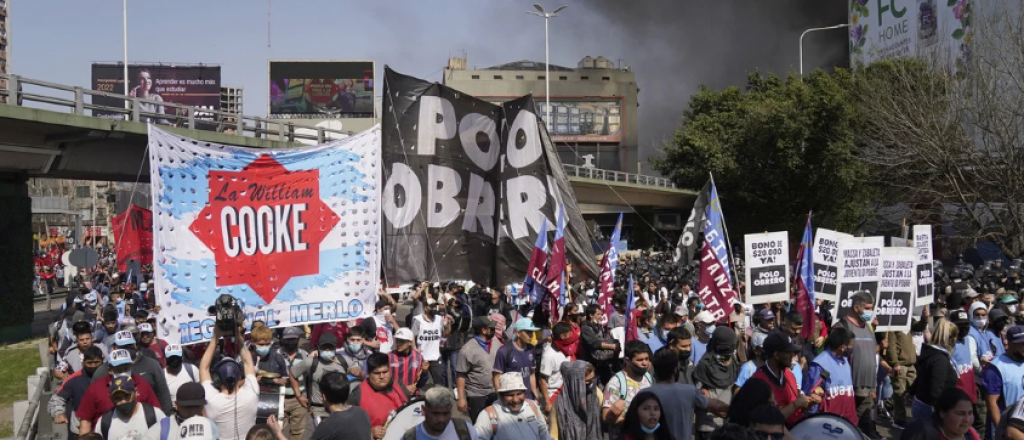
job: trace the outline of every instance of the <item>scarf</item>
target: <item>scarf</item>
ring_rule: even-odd
[[[588,391],[585,380],[585,369],[588,363],[583,361],[564,362],[559,368],[563,378],[563,386],[554,403],[558,419],[558,434],[560,440],[582,440],[602,438],[600,417],[601,411],[596,389],[592,391]]]
[[[569,337],[565,339],[552,338],[552,342],[557,348],[560,351],[571,358],[575,359],[579,340],[579,332],[571,332]]]
[[[723,365],[715,359],[715,354],[721,352],[735,352],[737,341],[735,333],[732,329],[723,326],[716,329],[708,345],[707,350],[694,369],[693,378],[707,387],[714,389],[724,389],[731,388],[737,378],[740,366],[734,356],[733,362],[728,365]]]

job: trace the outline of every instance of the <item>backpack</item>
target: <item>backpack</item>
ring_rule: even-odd
[[[108,438],[109,431],[115,409],[111,409],[104,414],[101,419],[101,425],[100,423],[101,433],[104,438]],[[147,427],[151,427],[157,423],[157,420],[154,408],[150,405],[145,403],[140,403],[143,408]]]
[[[455,429],[458,440],[473,440],[467,425],[468,421],[464,419],[452,416],[451,421]],[[416,431],[417,427],[412,427],[405,432],[401,440],[416,440]]]
[[[627,386],[627,379],[624,372],[620,371],[613,376],[618,378],[620,383],[620,387],[619,392],[621,400],[625,400],[627,396],[628,387]],[[644,376],[650,383],[654,383],[653,377],[650,372],[645,372]]]
[[[485,409],[488,415],[492,431],[491,432],[492,439],[497,433],[498,423],[498,416],[496,411],[493,405],[489,405]],[[540,412],[534,401],[530,400],[525,400],[529,405],[537,417],[543,417],[543,413]]]
[[[312,378],[319,365],[319,355],[313,358],[311,366],[308,372],[306,372],[305,379],[305,390],[308,403],[312,404],[311,394],[312,386]]]
[[[159,440],[168,440],[170,428],[170,424],[171,418],[167,417],[160,421],[160,435]]]
[[[191,368],[188,367],[192,367],[192,365],[187,363],[183,363],[182,367],[183,371],[184,369],[192,381],[193,382],[198,382]]]

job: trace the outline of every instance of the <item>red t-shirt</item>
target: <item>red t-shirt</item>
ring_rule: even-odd
[[[94,424],[106,412],[114,408],[109,392],[109,387],[112,377],[108,375],[105,377],[97,380],[88,387],[75,413],[79,419],[88,420]],[[136,401],[149,404],[157,409],[162,407],[155,393],[146,380],[136,374],[131,374],[136,387]]]
[[[761,380],[768,384],[772,390],[776,405],[780,409],[786,407],[792,403],[801,395],[795,379],[790,369],[782,369],[784,379],[782,384],[778,383],[778,378],[768,371],[767,365],[759,368],[751,378]],[[804,416],[804,409],[797,409],[786,421],[787,427],[791,427]]]
[[[161,366],[162,367],[166,368],[166,364],[165,349],[168,345],[166,341],[155,338],[153,343],[147,347],[145,347],[149,349],[154,352]]]
[[[336,337],[338,342],[336,347],[343,347],[346,340],[349,327],[346,322],[339,322],[335,323],[326,323],[316,324],[312,327],[310,335],[310,350],[317,350],[319,340],[322,334],[333,333]]]

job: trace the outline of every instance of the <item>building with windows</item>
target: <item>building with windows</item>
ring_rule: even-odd
[[[9,73],[10,46],[10,28],[9,5],[11,0],[0,0],[0,74],[5,74]],[[7,88],[7,81],[0,78],[0,88]],[[6,97],[0,97],[0,102],[5,102]]]
[[[496,104],[532,93],[537,105],[537,113],[547,121],[552,141],[556,144],[562,163],[609,170],[634,172],[638,170],[638,140],[637,117],[639,88],[636,83],[635,76],[630,67],[618,66],[601,55],[595,58],[588,56],[580,61],[575,69],[554,65],[550,65],[551,115],[545,107],[546,74],[544,62],[518,61],[481,69],[467,69],[467,58],[451,58],[444,72],[443,81],[445,85]]]
[[[243,88],[239,87],[222,86],[220,90],[220,110],[225,112],[238,113],[243,113]]]

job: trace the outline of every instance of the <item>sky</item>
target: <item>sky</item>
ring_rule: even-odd
[[[467,53],[469,68],[481,68],[523,59],[544,61],[544,20],[524,12],[533,9],[531,0],[378,0],[357,2],[333,0],[271,0],[270,48],[268,44],[268,2],[263,0],[128,0],[128,63],[204,63],[222,66],[222,85],[244,87],[244,113],[265,116],[268,98],[267,59],[347,59],[376,61],[378,83],[385,64],[402,73],[440,82],[448,57]],[[798,70],[798,38],[803,29],[846,22],[846,0],[562,0],[570,6],[551,21],[551,63],[574,68],[582,57],[602,55],[634,68],[640,90],[639,118],[641,157],[657,154],[657,145],[670,138],[690,95],[703,83],[715,88],[742,84],[748,71],[759,70],[784,74]],[[92,63],[122,61],[122,0],[9,0],[11,23],[11,73],[46,81],[89,87]],[[846,32],[841,30],[807,36],[804,55],[806,69],[846,64]],[[550,11],[561,3],[543,4]]]

